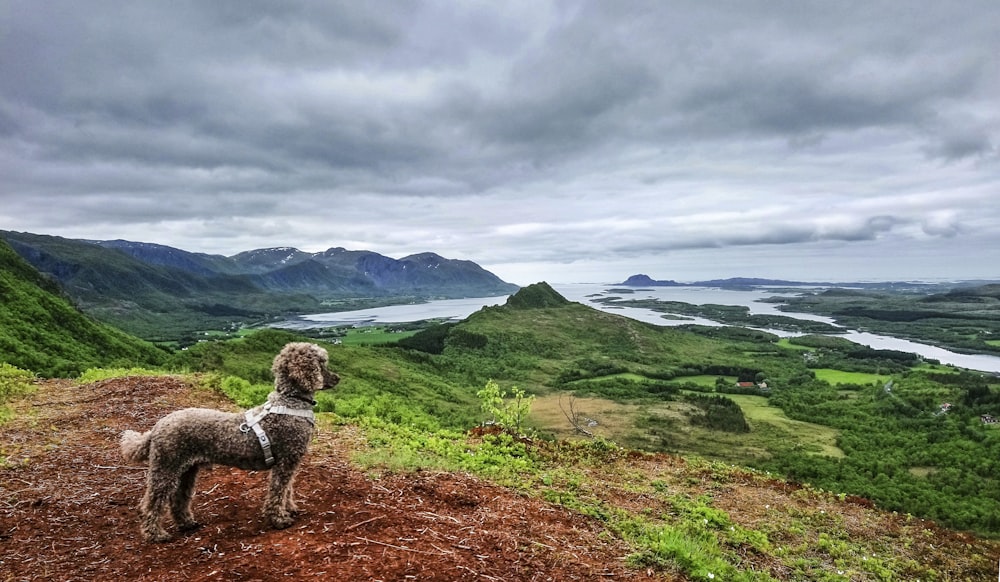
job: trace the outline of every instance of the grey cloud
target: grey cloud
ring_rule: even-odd
[[[630,256],[682,250],[742,247],[752,247],[764,245],[797,245],[824,242],[858,242],[875,240],[899,226],[911,223],[909,219],[885,215],[838,220],[832,223],[806,218],[795,222],[781,221],[776,222],[736,219],[673,236],[657,237],[647,236],[645,240],[617,246],[611,245],[615,252]],[[940,235],[944,233],[928,231],[928,234]]]
[[[981,129],[974,129],[963,132],[954,131],[947,135],[940,136],[937,140],[926,146],[924,150],[928,157],[942,159],[949,162],[960,160],[965,158],[986,156],[996,152],[996,148],[991,142],[989,135]]]
[[[700,249],[798,248],[934,238],[952,245],[999,230],[991,205],[1000,118],[997,108],[1000,11],[992,1],[942,3],[656,2],[359,3],[286,1],[76,2],[12,0],[0,17],[0,228],[54,225],[94,238],[118,238],[112,231],[172,237],[151,242],[226,246],[264,238],[276,245],[331,247],[329,238],[404,254],[440,244],[475,260],[568,262]],[[739,216],[729,224],[704,218],[716,210]],[[762,206],[786,209],[757,216]]]

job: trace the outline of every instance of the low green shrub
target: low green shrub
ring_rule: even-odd
[[[31,391],[32,387],[31,382],[34,378],[34,374],[29,371],[21,369],[7,363],[0,363],[0,424],[4,423],[12,417],[13,413],[5,404],[8,400],[27,393]]]
[[[142,368],[135,367],[131,368],[89,368],[80,374],[79,379],[81,384],[91,383],[109,379],[133,376],[158,376],[165,375],[165,372]]]
[[[30,371],[21,369],[7,363],[0,363],[0,404],[11,398],[25,393],[29,391],[31,387],[31,382],[34,378],[34,374]]]
[[[249,408],[256,406],[264,402],[272,389],[271,385],[253,384],[246,380],[235,376],[228,376],[223,378],[220,384],[220,390],[240,407]]]

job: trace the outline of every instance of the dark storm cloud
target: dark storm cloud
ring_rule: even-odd
[[[240,245],[359,246],[403,255],[436,244],[482,262],[585,261],[687,249],[767,246],[844,245],[927,239],[983,243],[1000,231],[996,194],[1000,113],[997,109],[1000,8],[987,0],[948,4],[924,2],[506,2],[502,3],[238,1],[91,2],[11,0],[0,9],[0,227],[96,238],[142,237],[195,250],[237,252]]]

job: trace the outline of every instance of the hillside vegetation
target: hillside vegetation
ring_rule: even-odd
[[[83,314],[61,295],[58,286],[40,274],[22,259],[4,242],[0,239],[0,361],[47,376],[75,375],[89,367],[108,365],[124,366],[153,365],[165,362],[167,354],[152,345],[99,322]]]

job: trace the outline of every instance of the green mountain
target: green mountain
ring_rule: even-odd
[[[139,340],[95,320],[76,309],[61,293],[57,284],[42,275],[23,259],[6,243],[0,240],[0,361],[47,376],[73,375],[89,367],[113,365],[132,366],[157,364],[166,359],[166,354],[150,344]]]
[[[283,315],[331,310],[331,305],[343,309],[425,299],[502,295],[516,291],[517,286],[506,283],[473,262],[446,259],[430,252],[394,259],[371,252],[333,248],[321,253],[307,253],[288,247],[248,251],[231,257],[193,253],[162,245],[125,241],[84,241],[44,235],[0,231],[0,238],[6,239],[18,254],[42,272],[53,277],[84,311],[138,336],[155,340],[180,339],[198,330],[231,328],[243,323],[258,323]]]

